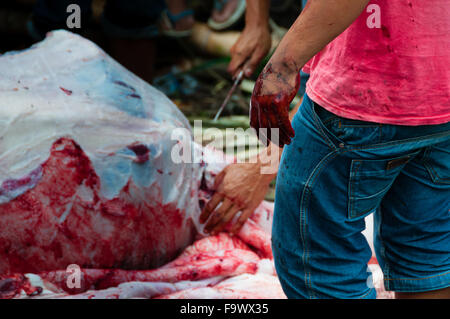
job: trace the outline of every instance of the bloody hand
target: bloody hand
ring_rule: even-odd
[[[290,140],[295,134],[289,119],[289,106],[298,91],[300,84],[300,76],[297,68],[286,63],[272,63],[269,61],[268,65],[263,70],[256,81],[251,100],[250,115],[250,124],[256,131],[259,138],[267,138],[267,142],[271,141],[281,147],[286,144],[290,144]]]
[[[265,174],[261,174],[261,167],[259,163],[234,163],[229,165],[221,172],[216,177],[214,186],[215,192],[213,196],[204,208],[200,217],[200,222],[204,223],[208,220],[205,226],[205,232],[213,234],[223,231],[239,212],[241,213],[230,229],[230,232],[236,234],[258,206],[263,200],[268,190],[270,183],[274,178],[274,175]]]

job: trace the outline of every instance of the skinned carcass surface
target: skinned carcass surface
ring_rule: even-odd
[[[261,259],[249,246],[236,236],[232,237],[225,233],[221,233],[217,235],[199,239],[192,245],[186,248],[180,256],[171,262],[159,268],[151,270],[95,269],[81,269],[81,275],[79,287],[70,288],[71,275],[64,270],[48,271],[37,274],[30,274],[7,276],[2,282],[10,288],[3,291],[3,297],[12,296],[16,297],[28,295],[38,298],[74,298],[87,299],[106,298],[111,299],[136,297],[143,298],[159,297],[194,288],[201,288],[214,287],[229,278],[234,278],[244,274],[251,274],[257,276],[245,279],[243,284],[239,286],[241,290],[247,287],[248,293],[244,295],[245,290],[241,292],[241,298],[256,298],[251,293],[251,289],[255,289],[258,278],[277,283],[271,287],[265,287],[266,296],[270,295],[270,291],[276,291],[281,290],[275,271],[272,260],[268,259]]]
[[[235,237],[222,233],[206,238],[198,221],[199,212],[213,192],[214,177],[233,160],[216,151],[196,145],[192,140],[188,120],[164,95],[122,67],[91,42],[65,31],[55,31],[46,40],[26,51],[0,56],[0,298],[285,298],[274,269],[270,238],[274,204],[263,202]],[[192,147],[190,157],[193,161],[178,162],[173,160],[173,150],[186,141]],[[78,266],[80,277],[75,282],[67,266]]]
[[[71,293],[82,292],[91,289],[103,289],[117,286],[123,283],[139,281],[144,282],[166,282],[175,283],[180,281],[195,280],[200,280],[220,276],[232,276],[244,273],[253,273],[257,270],[260,259],[255,252],[251,251],[246,244],[237,238],[231,238],[225,234],[201,239],[190,246],[176,259],[161,267],[151,270],[96,269],[82,269],[81,276],[80,288],[69,289],[66,284],[70,278],[70,274],[64,270],[43,272],[38,274],[42,279],[66,290]]]
[[[276,276],[264,274],[243,274],[225,280],[211,287],[194,287],[161,296],[160,299],[243,299],[248,299],[249,297],[255,299],[287,299]],[[262,289],[263,287],[267,287],[267,289]]]
[[[75,263],[82,267],[107,268],[146,269],[162,265],[177,256],[194,239],[195,231],[192,216],[199,211],[198,191],[203,169],[199,163],[187,163],[175,164],[171,159],[172,148],[178,141],[171,138],[174,127],[190,129],[188,122],[178,109],[161,93],[123,68],[92,43],[66,31],[55,31],[44,41],[26,51],[4,55],[0,59],[1,78],[0,87],[0,273],[15,272],[32,272],[65,268],[68,264]]]

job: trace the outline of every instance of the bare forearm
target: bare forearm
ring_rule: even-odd
[[[282,62],[287,63],[298,70],[316,54],[341,33],[359,16],[369,1],[370,0],[309,0],[303,11],[281,41],[271,60],[274,62]]]
[[[246,3],[247,8],[246,9],[246,13],[245,17],[246,23],[246,27],[255,27],[268,26],[269,16],[270,0],[247,0]]]

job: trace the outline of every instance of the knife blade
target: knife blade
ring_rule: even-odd
[[[244,70],[241,70],[235,80],[231,88],[226,97],[215,116],[213,120],[213,122],[217,122],[217,120],[224,109],[228,103],[236,88],[241,82],[243,78],[244,72]]]

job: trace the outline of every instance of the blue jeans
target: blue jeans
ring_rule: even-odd
[[[371,286],[367,263],[371,257],[371,250],[362,232],[365,228],[365,217],[374,212],[374,233],[377,258],[384,272],[386,289],[401,292],[418,292],[440,289],[450,286],[450,123],[431,126],[404,126],[380,124],[342,118],[331,113],[316,104],[305,94],[302,105],[293,120],[296,135],[291,144],[284,148],[277,178],[272,243],[277,272],[286,295],[290,298],[374,298],[377,294]]]

